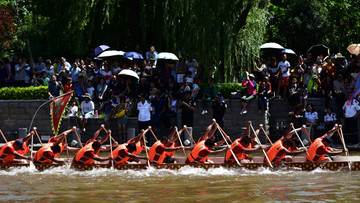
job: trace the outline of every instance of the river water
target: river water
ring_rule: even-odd
[[[51,201],[60,202],[66,201],[73,202],[167,202],[213,202],[217,201],[226,202],[253,202],[294,201],[303,202],[313,201],[324,202],[341,201],[360,202],[360,172],[342,171],[335,172],[319,170],[311,171],[272,171],[263,168],[256,171],[252,171],[240,169],[225,169],[221,168],[208,170],[185,167],[177,171],[167,170],[150,169],[137,171],[132,170],[122,171],[115,171],[108,169],[96,169],[92,171],[76,171],[65,166],[55,168],[40,172],[30,168],[13,168],[7,171],[0,171],[0,201],[18,201],[47,202]]]

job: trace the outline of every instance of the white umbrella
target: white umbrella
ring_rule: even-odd
[[[358,55],[360,54],[360,44],[352,44],[348,46],[347,49],[351,54]]]
[[[296,53],[291,49],[285,49],[281,51],[281,53],[290,54],[296,55]]]
[[[101,53],[101,54],[96,57],[100,58],[105,58],[110,57],[123,56],[125,52],[121,51],[113,50],[107,50],[109,51],[105,51]]]
[[[173,60],[179,61],[177,60],[179,60],[177,56],[175,54],[167,52],[162,52],[158,54],[158,59]]]
[[[260,50],[273,49],[279,49],[283,50],[284,48],[284,47],[277,43],[271,42],[270,43],[266,43],[260,46],[259,48]]]
[[[138,75],[135,71],[128,69],[124,69],[120,71],[118,75],[120,76],[131,77],[135,78],[135,79],[139,80],[139,76]]]

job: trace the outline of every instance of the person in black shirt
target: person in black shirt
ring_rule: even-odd
[[[213,116],[213,117],[222,129],[224,129],[224,116],[227,112],[227,105],[223,99],[222,101],[222,94],[218,92],[216,95],[215,99],[212,104]]]
[[[179,104],[179,109],[180,107],[182,111],[181,114],[182,126],[187,125],[185,126],[193,127],[193,112],[194,114],[196,104],[194,100],[192,99],[191,98],[191,93],[190,91],[186,91],[184,100]]]

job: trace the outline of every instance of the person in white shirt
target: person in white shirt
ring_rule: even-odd
[[[71,105],[69,109],[69,113],[67,117],[68,119],[68,127],[70,130],[71,125],[70,127],[70,123],[72,118],[75,118],[76,122],[76,126],[78,126],[78,119],[77,121],[78,115],[78,108],[76,100],[73,100],[69,103],[71,103]]]
[[[306,126],[310,127],[311,133],[310,132],[311,140],[314,140],[314,130],[317,124],[318,120],[318,114],[314,109],[313,105],[311,104],[307,104],[307,108],[304,116],[306,120],[305,122]]]
[[[353,94],[349,92],[348,97],[348,99],[345,103],[342,108],[343,112],[343,116],[345,117],[344,124],[344,135],[345,143],[348,144],[353,144],[357,145],[358,143],[358,118],[360,113],[360,109],[359,102],[354,98],[352,99]]]
[[[91,100],[90,94],[89,93],[85,93],[85,95],[83,95],[84,100],[85,99],[81,104],[81,110],[80,123],[82,131],[84,132],[86,131],[85,126],[87,123],[87,121],[88,119],[93,117],[94,115],[94,104]]]
[[[276,94],[276,96],[279,96],[280,90],[282,86],[283,88],[283,97],[284,99],[287,91],[287,87],[289,86],[290,65],[290,64],[287,60],[287,56],[288,55],[284,54],[282,56],[282,62],[281,60],[278,64],[278,68],[279,70],[277,74],[278,78],[279,78],[278,83]]]
[[[336,115],[333,111],[331,107],[327,107],[326,111],[326,115],[324,116],[325,130],[326,132],[333,128],[336,123],[337,120]]]
[[[151,127],[151,113],[153,110],[153,108],[149,102],[145,99],[146,97],[147,96],[143,94],[140,96],[140,100],[137,105],[137,110],[139,111],[138,118],[138,125],[139,133],[143,128],[144,130],[147,129],[150,125]],[[149,134],[146,134],[146,137],[148,142],[153,143],[149,140],[153,140],[151,136],[147,136]]]

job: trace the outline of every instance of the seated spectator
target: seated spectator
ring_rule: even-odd
[[[321,64],[321,61],[318,60],[313,64],[312,69],[312,73],[318,76],[319,78],[322,70]]]
[[[327,107],[326,109],[326,113],[324,117],[325,129],[326,133],[327,132],[331,129],[333,128],[337,121],[336,115],[333,111],[331,107]]]
[[[152,81],[152,67],[150,61],[148,61],[147,60],[146,65],[142,72],[142,78],[145,78],[146,80],[146,84],[149,85]]]
[[[73,62],[69,72],[69,76],[68,78],[72,77],[70,78],[72,78],[72,82],[75,83],[79,82],[78,81],[78,79],[81,72],[82,75],[82,71],[78,66],[77,62]]]
[[[86,89],[83,78],[84,78],[82,74],[83,73],[80,73],[78,79],[78,83],[75,83],[74,88],[74,94],[76,98],[77,98],[79,102],[82,102],[83,100],[82,96],[86,93]]]
[[[295,76],[293,79],[292,77],[291,83],[289,87],[289,95],[288,97],[290,106],[292,107],[290,108],[294,108],[295,105],[299,103],[300,96],[299,95],[299,86],[297,82],[297,78]]]
[[[66,60],[63,56],[62,58],[61,56],[60,63],[58,66],[57,70],[57,74],[59,81],[64,82],[62,83],[66,83],[66,79],[68,76],[71,66]]]
[[[94,99],[95,102],[97,103],[102,100],[106,91],[108,87],[104,78],[102,77],[101,76],[100,83],[97,85],[96,90],[96,97]]]
[[[80,124],[82,131],[82,132],[86,132],[86,128],[85,128],[88,119],[93,117],[94,115],[94,104],[91,100],[90,95],[87,93],[86,93],[81,97],[85,100],[81,102],[81,109]]]
[[[242,115],[247,113],[247,108],[246,110],[247,105],[251,100],[255,99],[257,93],[256,92],[256,85],[255,78],[253,74],[250,74],[247,79],[242,81],[242,86],[245,87],[246,85],[247,89],[247,95],[245,95],[241,98],[242,110],[241,109],[240,115]]]
[[[192,99],[196,99],[200,90],[200,88],[197,84],[193,83],[193,78],[187,78],[186,83],[186,85],[184,91],[190,91],[191,93],[191,97]]]
[[[122,69],[121,68],[117,60],[114,60],[112,68],[112,74],[114,75],[118,75]]]
[[[322,84],[322,94],[324,98],[325,96],[325,107],[328,107],[329,105],[330,99],[332,98],[333,90],[334,89],[332,80],[330,75],[327,75],[325,80]]]
[[[100,72],[102,73],[101,74],[105,80],[107,85],[109,84],[112,73],[108,64],[109,63],[104,63],[104,70]]]
[[[258,109],[260,114],[263,108],[265,112],[267,109],[267,98],[269,91],[267,87],[265,82],[261,82],[258,90]],[[264,108],[261,107],[263,106]]]
[[[87,85],[86,92],[89,93],[91,99],[95,98],[94,97],[95,88],[93,87],[92,82],[90,79],[87,83]]]
[[[110,81],[108,85],[108,88],[106,93],[110,95],[107,97],[113,97],[117,98],[121,92],[121,88],[120,83],[117,79],[115,75],[112,75],[110,79]]]
[[[69,109],[69,113],[67,117],[68,119],[68,129],[70,129],[71,125],[70,126],[71,119],[75,119],[76,123],[76,126],[78,126],[78,108],[76,100],[71,100],[70,103],[71,105]]]
[[[43,71],[41,81],[43,83],[40,83],[44,86],[48,86],[49,82],[50,82],[50,78],[48,78],[46,73],[47,72]]]
[[[314,132],[316,125],[317,127],[318,118],[318,114],[315,110],[312,104],[308,104],[307,107],[305,114],[305,123],[307,127],[311,127],[310,128],[311,133],[310,131],[311,140],[314,140]]]
[[[40,55],[40,57],[38,57],[38,61],[35,65],[35,73],[37,80],[40,80],[42,76],[42,72],[45,71],[46,67],[45,62],[44,64],[43,59]]]
[[[308,83],[307,88],[309,96],[310,97],[318,97],[320,95],[321,91],[321,81],[320,83],[319,79],[317,75],[312,75],[311,79]]]
[[[299,88],[299,97],[300,101],[299,105],[300,104],[304,107],[308,106],[307,105],[307,101],[308,95],[307,89],[304,86],[300,85]]]
[[[303,78],[303,86],[306,87],[307,87],[308,83],[310,80],[313,74],[312,75],[312,71],[311,67],[307,67],[307,69],[305,71]]]
[[[127,141],[127,122],[128,124],[127,113],[128,111],[130,106],[127,102],[125,96],[120,95],[120,101],[117,105],[116,107],[114,116],[117,120],[118,129],[119,135],[119,143],[123,143]]]
[[[209,113],[207,112],[208,108],[209,102],[215,99],[217,93],[217,89],[215,84],[213,84],[213,78],[208,78],[208,84],[207,84],[203,93],[202,104],[203,102],[203,109],[201,113],[203,115]]]

